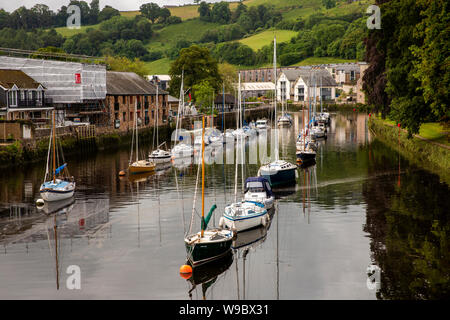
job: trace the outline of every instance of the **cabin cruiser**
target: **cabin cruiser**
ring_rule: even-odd
[[[288,126],[292,125],[292,118],[289,114],[285,113],[285,114],[278,118],[278,125],[281,126]]]
[[[245,191],[244,200],[257,202],[263,204],[266,209],[272,208],[275,198],[270,186],[269,182],[263,177],[248,177],[245,182]]]
[[[270,128],[268,124],[268,120],[266,119],[258,119],[256,122],[256,129],[259,130],[266,130]]]

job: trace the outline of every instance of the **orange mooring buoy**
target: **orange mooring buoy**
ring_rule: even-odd
[[[189,279],[192,275],[192,267],[188,265],[182,265],[180,268],[180,276],[185,279]]]
[[[125,176],[126,174],[124,170],[123,170],[119,172],[119,176]]]

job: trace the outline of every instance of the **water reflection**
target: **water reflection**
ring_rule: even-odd
[[[20,169],[5,170],[0,179],[0,243],[3,247],[0,260],[1,287],[0,298],[85,298],[188,299],[190,289],[192,299],[397,299],[442,298],[449,294],[449,188],[436,176],[415,167],[370,135],[365,115],[350,112],[333,114],[327,140],[319,141],[316,163],[298,169],[297,184],[276,190],[277,208],[272,215],[270,227],[256,229],[238,235],[229,258],[215,265],[195,270],[190,282],[179,278],[178,270],[185,257],[184,236],[190,225],[198,168],[193,157],[150,175],[127,177],[120,177],[116,174],[128,165],[129,149],[85,155],[68,161],[79,187],[74,203],[66,203],[60,208],[50,206],[37,211],[34,203],[44,173],[42,164],[30,165]],[[210,224],[215,226],[225,206],[234,200],[235,164],[206,164],[205,196],[206,208],[216,203],[218,208]],[[283,158],[295,163],[295,140],[301,128],[301,113],[294,113],[294,126],[280,130],[280,153]],[[65,286],[67,265],[80,265],[82,274],[81,290],[67,290]],[[368,290],[366,269],[369,264],[377,265],[381,271],[380,290]],[[260,164],[248,163],[238,168],[240,176],[256,176]],[[252,140],[245,144],[246,160],[250,159]],[[241,177],[238,181],[238,197],[242,196]],[[57,291],[55,284],[57,276],[60,284]],[[231,152],[225,145],[224,153]]]
[[[404,162],[405,172],[401,174],[401,185],[399,174],[369,179],[363,184],[363,196],[367,204],[367,219],[364,230],[370,234],[371,241],[370,246],[374,263],[381,269],[380,289],[377,293],[377,299],[441,299],[448,298],[450,291],[450,240],[449,197],[450,191],[448,186],[440,182],[438,176],[427,172],[409,167]],[[376,176],[386,166],[393,167],[397,166],[397,157],[392,157],[394,151],[377,141],[371,145],[371,150],[374,156],[374,161],[370,163],[368,168],[369,176]]]

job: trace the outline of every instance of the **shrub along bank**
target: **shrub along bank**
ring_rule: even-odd
[[[411,162],[430,171],[437,174],[445,181],[450,184],[450,150],[444,147],[439,146],[428,141],[415,137],[408,139],[406,130],[400,130],[400,138],[398,127],[388,125],[383,121],[372,116],[369,120],[369,127],[374,134],[382,141],[396,150],[399,150],[400,154]]]

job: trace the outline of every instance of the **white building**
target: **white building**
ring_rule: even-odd
[[[334,100],[336,95],[335,89],[337,86],[336,82],[326,70],[321,68],[308,68],[310,69],[288,70],[283,71],[278,78],[277,83],[277,101],[285,101],[290,100],[293,102],[302,103],[307,102],[309,98],[313,99],[315,96],[318,101],[322,96],[322,100]]]

